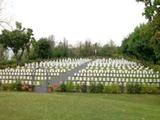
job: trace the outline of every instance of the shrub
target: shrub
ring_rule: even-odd
[[[16,83],[11,83],[13,84],[8,84],[8,90],[11,91],[16,91],[17,90],[16,85]]]
[[[81,92],[86,93],[87,91],[87,85],[86,84],[82,84],[81,87]]]
[[[66,92],[66,84],[63,82],[60,86],[60,91],[62,92]]]
[[[22,89],[22,85],[19,83],[9,83],[11,84],[7,83],[9,84],[1,84],[0,86],[0,90],[7,91],[21,91]]]
[[[111,87],[111,93],[117,94],[120,93],[120,86],[117,84],[112,84]]]
[[[15,85],[17,91],[22,91],[22,84],[19,82],[18,81]]]
[[[146,84],[142,86],[142,88],[141,93],[146,94],[158,94],[159,93],[159,89],[156,85],[152,84],[150,85]]]
[[[74,92],[75,90],[74,89],[74,85],[72,81],[68,81],[70,82],[67,82],[66,87],[66,91],[69,92]]]
[[[134,85],[132,84],[127,84],[126,87],[127,93],[132,93],[133,95],[134,91]]]
[[[11,88],[12,87],[8,84],[3,84],[2,86],[2,90],[5,91],[9,91]]]
[[[16,67],[16,61],[12,60],[10,61],[0,61],[0,69],[4,69],[9,67],[14,68]]]
[[[108,85],[104,87],[104,92],[107,93],[111,93],[116,94],[120,93],[121,89],[120,91],[120,86],[117,84],[110,84],[112,85]]]
[[[81,88],[80,84],[75,84],[75,91],[77,92],[81,92]]]
[[[96,93],[96,84],[95,83],[91,83],[89,87],[89,92],[92,93]]]
[[[100,83],[96,86],[96,93],[103,93],[104,85]]]
[[[106,85],[104,88],[104,93],[111,93],[110,85]]]
[[[135,93],[137,94],[140,94],[142,89],[142,85],[140,84],[136,84],[134,85],[135,89]]]
[[[132,84],[127,84],[126,89],[127,89],[127,93],[134,94],[140,94],[142,89],[142,85],[140,84],[134,83],[130,83]]]

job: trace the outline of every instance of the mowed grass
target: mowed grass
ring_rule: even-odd
[[[68,94],[62,93],[54,93],[50,94],[34,93],[12,92],[0,92],[0,120],[160,120],[160,95],[128,95],[124,94],[118,95],[96,94],[86,94],[66,93]]]

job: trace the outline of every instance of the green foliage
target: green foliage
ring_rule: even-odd
[[[75,84],[75,91],[77,92],[81,92],[81,88],[80,84]]]
[[[144,60],[153,61],[154,61],[155,57],[154,51],[153,50],[151,46],[150,45],[150,40],[154,34],[154,31],[151,30],[149,25],[141,24],[143,25],[139,25],[141,26],[135,28],[134,32],[129,35],[128,38],[125,38],[122,44],[122,50],[125,54],[130,55],[136,56],[136,58]],[[149,54],[150,56],[147,55]]]
[[[6,50],[2,44],[0,44],[0,54],[1,58],[0,56],[0,61],[7,59],[6,58],[6,52],[5,54]]]
[[[63,82],[60,86],[60,91],[62,92],[66,92],[67,90],[66,84]]]
[[[68,57],[72,56],[72,52],[74,52],[70,49],[69,49],[68,45],[68,41],[64,38],[64,41],[63,42],[59,42],[59,43],[54,49],[53,53],[53,57],[59,58],[64,57]]]
[[[140,94],[142,89],[142,85],[137,83],[133,83],[131,84],[127,84],[126,89],[127,89],[127,93],[132,94]]]
[[[16,68],[17,64],[16,66],[16,61],[12,60],[10,61],[4,60],[6,61],[2,60],[4,61],[0,61],[0,69],[4,69],[9,67],[12,68]]]
[[[160,91],[158,87],[156,86],[158,85],[150,84],[152,85],[145,84],[141,86],[143,87],[142,88],[141,93],[146,94],[156,94],[160,93]]]
[[[3,30],[1,35],[0,36],[0,43],[3,44],[4,47],[7,48],[11,48],[15,56],[17,64],[19,65],[21,63],[21,59],[23,55],[25,50],[28,48],[29,48],[31,41],[31,40],[35,39],[33,37],[32,29],[30,29],[22,28],[22,27],[21,23],[16,22],[16,29],[12,31],[7,30],[5,29]]]
[[[82,93],[86,93],[88,88],[87,89],[87,85],[86,84],[82,84],[81,87],[81,91]]]
[[[100,83],[99,84],[91,83],[88,88],[90,90],[87,90],[91,93],[103,93],[104,85]]]
[[[41,38],[40,40],[35,43],[34,48],[35,52],[34,55],[31,56],[34,56],[35,58],[44,59],[51,58],[52,56],[52,52],[51,45],[47,38]]]
[[[115,44],[114,41],[111,40],[101,48],[99,52],[100,56],[114,57],[115,56],[118,54],[120,55],[119,51],[118,53],[118,48]]]
[[[20,82],[16,82],[18,83],[15,83],[15,87],[17,91],[22,91],[22,84]]]
[[[91,83],[89,86],[89,92],[92,93],[96,93],[96,84],[95,83]]]
[[[120,87],[118,84],[112,84],[110,85],[106,85],[104,88],[104,93],[115,94],[117,94],[121,92]]]
[[[135,58],[141,60],[144,62],[148,62],[152,63],[157,64],[160,59],[160,37],[159,33],[160,29],[160,11],[159,7],[160,5],[160,1],[158,0],[152,0],[154,1],[148,0],[135,0],[138,2],[143,2],[145,5],[145,7],[143,15],[149,20],[146,24],[142,24],[139,26],[135,28],[134,32],[131,33],[128,37],[124,39],[121,46],[122,48],[122,52],[127,55],[137,57]]]
[[[22,84],[19,82],[15,83],[11,83],[3,84],[0,85],[0,89],[3,91],[22,91]]]
[[[53,55],[55,57],[60,58],[65,56],[65,50],[62,42],[60,42],[59,45],[54,48]]]
[[[14,83],[12,84],[3,84],[2,86],[2,90],[5,91],[16,91],[16,84]]]
[[[154,36],[152,37],[151,41],[151,45],[154,50],[155,55],[157,60],[160,60],[160,32],[156,32]]]
[[[104,87],[104,85],[100,83],[96,85],[96,93],[103,93]]]
[[[73,82],[72,81],[68,81],[70,82],[67,82],[66,87],[66,92],[74,92],[75,91]]]
[[[143,14],[149,21],[152,21],[156,15],[160,13],[160,9],[159,8],[160,4],[160,0],[136,0],[137,2],[141,2],[145,4],[145,8]]]
[[[2,90],[4,91],[8,91],[10,87],[10,85],[8,84],[2,84]]]

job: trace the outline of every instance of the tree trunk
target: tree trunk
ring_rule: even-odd
[[[21,65],[21,59],[23,55],[24,51],[24,49],[22,49],[22,51],[20,55],[19,56],[17,52],[14,52],[16,58],[16,62],[17,66],[20,65]]]

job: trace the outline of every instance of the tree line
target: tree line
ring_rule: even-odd
[[[84,42],[80,42],[78,46],[73,46],[68,44],[68,42],[64,37],[63,41],[56,44],[56,42],[53,35],[52,35],[48,37],[40,38],[39,40],[35,40],[34,36],[33,35],[33,30],[29,28],[24,28],[21,23],[17,22],[16,23],[16,29],[11,31],[5,29],[3,30],[1,35],[0,36],[0,40],[1,46],[0,52],[3,57],[1,57],[1,61],[6,59],[5,55],[7,55],[5,51],[9,48],[13,51],[14,55],[13,57],[16,61],[17,65],[21,65],[25,59],[25,62],[31,60],[35,60],[52,59],[56,58],[75,57],[88,57],[99,56],[106,57],[104,56],[111,57],[115,57],[119,55],[120,53],[120,47],[116,46],[114,42],[111,39],[107,44],[103,45],[98,44],[100,43],[94,43],[94,45],[91,41],[87,40]]]

